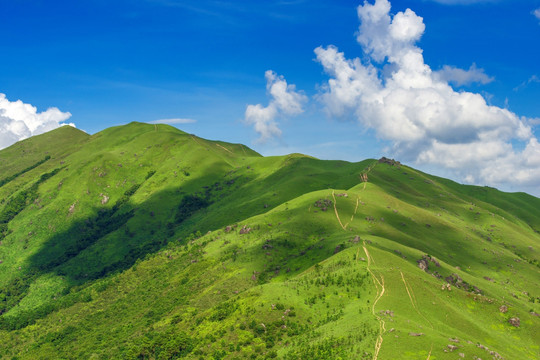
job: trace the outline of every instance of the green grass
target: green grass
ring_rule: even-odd
[[[242,145],[202,139],[169,126],[132,123],[89,136],[69,126],[26,140],[0,152],[1,179],[7,179],[0,188],[0,214],[5,214],[0,249],[0,359],[64,359],[79,358],[170,359],[175,358],[208,359],[278,358],[289,359],[372,359],[376,354],[376,339],[383,337],[377,359],[438,359],[474,358],[490,359],[493,350],[506,359],[535,359],[539,357],[540,321],[531,311],[539,314],[539,256],[540,200],[529,195],[501,193],[495,189],[465,186],[408,168],[367,160],[363,162],[323,161],[299,154],[266,158]],[[417,261],[428,254],[433,258],[426,273],[418,267]],[[458,286],[452,282],[450,291],[441,289],[451,275],[464,281]],[[520,317],[519,329],[507,323],[510,317]],[[508,306],[508,313],[498,312],[502,304]],[[360,179],[367,172],[367,184]],[[452,353],[448,345],[459,346]],[[379,297],[384,279],[384,293]]]

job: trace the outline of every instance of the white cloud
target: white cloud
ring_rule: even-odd
[[[530,85],[532,83],[540,83],[540,77],[539,79],[537,75],[533,75],[526,81],[525,81],[513,89],[514,91],[518,91],[523,89]]]
[[[353,114],[363,126],[374,129],[378,137],[391,142],[393,155],[405,160],[449,170],[458,178],[476,183],[533,185],[540,191],[540,148],[530,126],[530,119],[522,118],[506,109],[489,105],[480,94],[454,90],[447,82],[488,81],[489,77],[473,65],[468,71],[447,67],[448,71],[434,72],[424,61],[421,49],[415,45],[425,30],[422,18],[409,9],[390,16],[390,3],[386,0],[377,0],[373,5],[367,2],[357,8],[361,24],[356,38],[369,59],[363,62],[359,59],[348,59],[334,46],[315,48],[317,58],[330,78],[319,96],[330,114],[338,116]],[[513,149],[512,142],[521,142],[526,147],[521,152]]]
[[[469,69],[465,70],[448,65],[444,65],[442,69],[434,73],[434,74],[438,76],[441,81],[450,82],[458,86],[469,85],[475,83],[486,84],[494,81],[494,78],[489,76],[485,73],[484,69],[475,67],[477,65],[473,63]]]
[[[538,19],[540,20],[540,8],[537,9],[533,11],[533,15]]]
[[[274,137],[279,137],[281,132],[275,119],[281,116],[290,116],[297,115],[303,112],[303,105],[307,100],[306,96],[296,91],[295,85],[288,85],[285,79],[272,71],[269,70],[264,73],[267,81],[267,91],[271,98],[269,105],[265,107],[260,104],[254,105],[248,105],[245,112],[245,122],[250,125],[253,125],[255,130],[260,136],[259,141],[264,142]]]
[[[74,123],[66,124],[62,123],[71,117],[71,113],[67,112],[61,112],[58,108],[54,107],[38,113],[37,108],[29,104],[26,104],[19,100],[11,102],[7,99],[5,94],[0,93],[0,149],[7,147],[20,140],[52,130],[63,125],[69,125],[74,126]]]
[[[167,124],[171,125],[176,124],[186,124],[195,123],[196,121],[197,120],[186,118],[172,118],[170,119],[162,119],[150,121],[147,123],[154,124]]]

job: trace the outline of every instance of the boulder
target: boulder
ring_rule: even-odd
[[[509,324],[510,324],[515,327],[520,327],[520,319],[516,317],[515,317],[508,319]]]
[[[426,271],[428,270],[428,261],[426,259],[422,258],[417,261],[418,266],[421,270]]]

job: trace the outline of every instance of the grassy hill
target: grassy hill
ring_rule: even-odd
[[[135,123],[107,129],[91,136],[67,126],[23,141],[0,152],[0,359],[262,359],[271,358],[298,359],[537,359],[540,355],[540,264],[540,199],[521,193],[511,194],[484,187],[465,186],[421,172],[387,159],[358,162],[323,161],[299,154],[266,158],[243,145],[202,139],[169,126]]]

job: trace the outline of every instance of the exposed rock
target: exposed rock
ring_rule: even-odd
[[[434,263],[436,267],[440,267],[440,264],[437,259],[431,256],[430,257],[430,261]]]
[[[451,352],[459,348],[458,347],[458,346],[450,344],[448,345],[447,346],[447,347],[449,350]]]
[[[231,226],[227,226],[225,229],[225,232],[228,233],[232,230],[232,227]]]
[[[508,311],[508,307],[506,305],[502,305],[499,307],[499,311],[502,313],[506,313]]]
[[[239,234],[247,234],[251,232],[252,230],[251,228],[246,226],[245,224],[241,229],[240,228]]]
[[[444,290],[442,291],[446,290],[451,291],[451,286],[448,282],[447,284],[443,284],[441,288],[441,290]]]
[[[417,261],[418,266],[421,270],[426,271],[428,270],[428,262],[423,258],[418,260]]]
[[[520,319],[516,317],[512,317],[514,318],[510,318],[508,321],[512,326],[516,327],[520,327]]]
[[[392,166],[395,166],[399,168],[401,165],[401,163],[400,162],[393,159],[385,158],[387,157],[383,157],[378,160],[379,163],[384,163],[388,164]]]
[[[315,202],[314,206],[319,208],[323,211],[327,211],[327,208],[333,205],[333,203],[331,200],[325,199],[320,199]]]
[[[416,336],[414,337],[422,336],[425,334],[423,333],[417,333],[411,332],[410,334],[409,332],[409,336]]]

